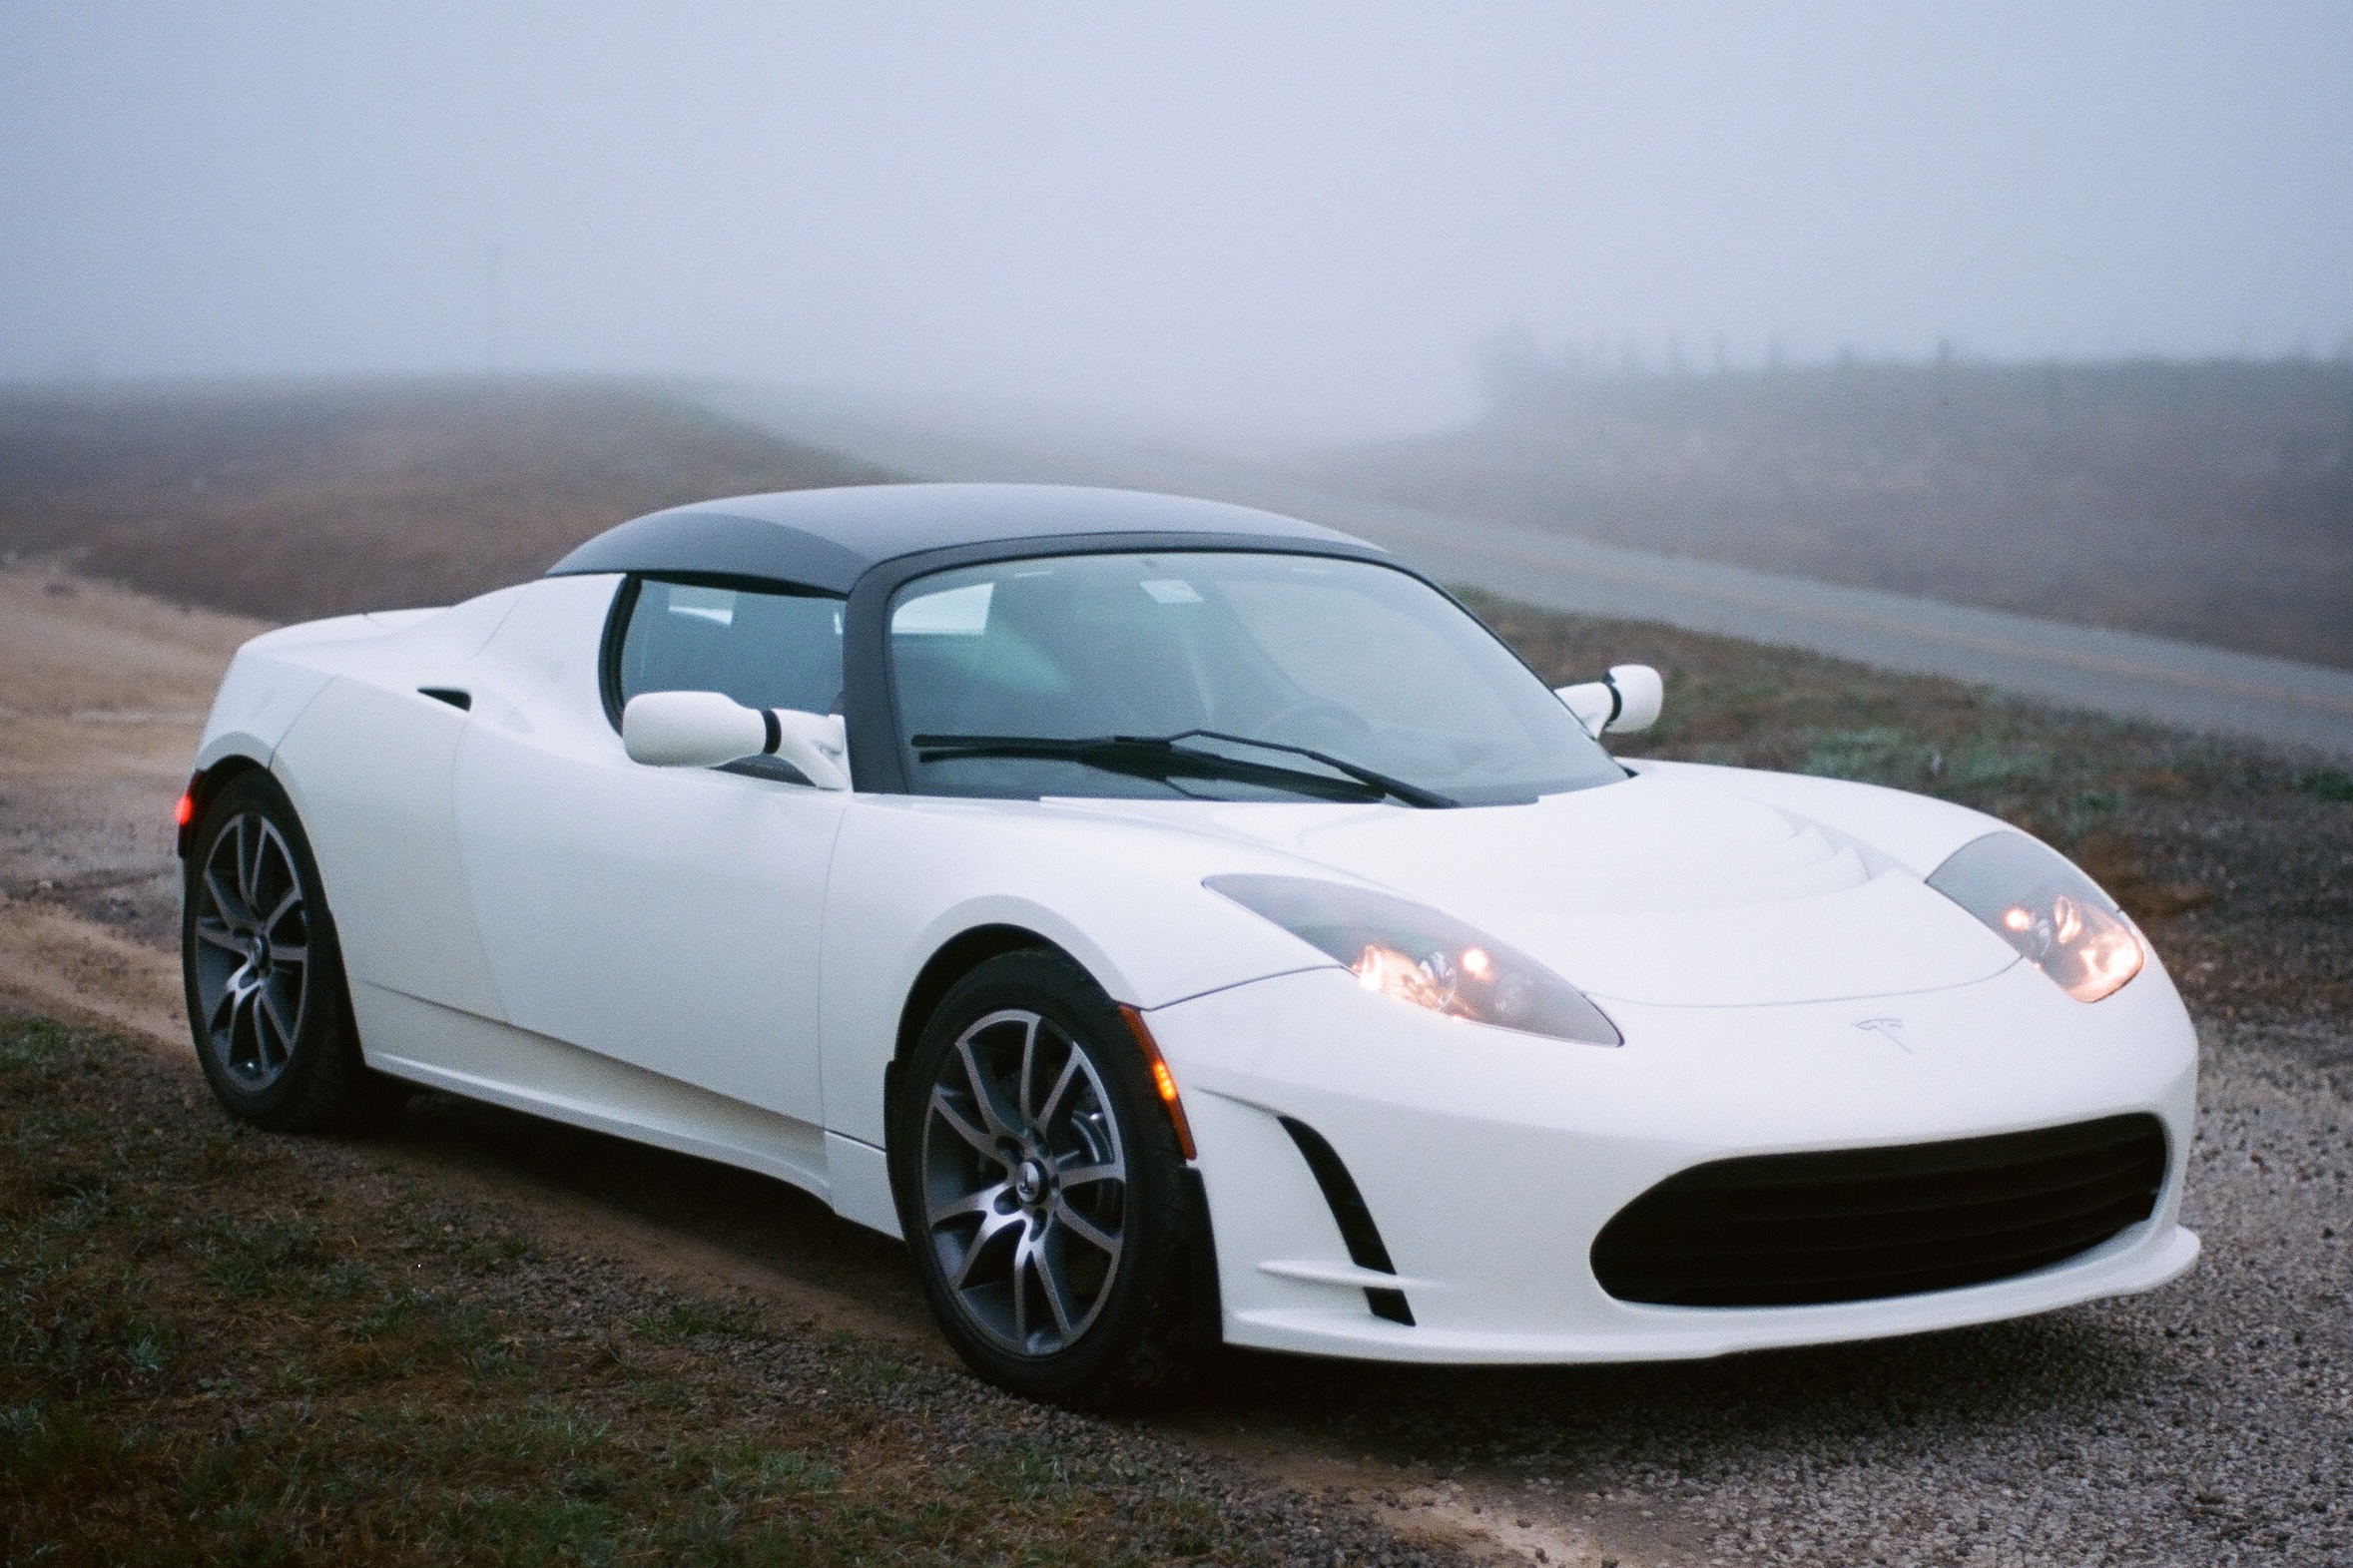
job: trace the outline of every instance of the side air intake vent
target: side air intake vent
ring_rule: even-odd
[[[1341,1232],[1353,1263],[1362,1269],[1389,1275],[1396,1272],[1372,1215],[1344,1162],[1328,1140],[1307,1124],[1290,1117],[1279,1118],[1309,1166]],[[1365,1293],[1369,1310],[1380,1317],[1409,1327],[1417,1323],[1403,1290],[1367,1287]]]
[[[1897,1297],[1989,1283],[2047,1267],[2086,1251],[2151,1215],[2166,1171],[2165,1130],[2153,1116],[2137,1114],[2031,1132],[1907,1147],[1741,1158],[1694,1167],[1655,1186],[1621,1210],[1600,1233],[1590,1253],[1595,1276],[1608,1295],[1627,1302],[1696,1307],[1800,1306]]]

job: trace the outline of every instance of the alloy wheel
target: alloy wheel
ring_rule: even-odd
[[[922,1199],[927,1242],[957,1307],[975,1328],[999,1347],[1026,1357],[1050,1356],[1074,1344],[1102,1312],[1118,1271],[1124,1246],[1128,1171],[1109,1091],[1084,1045],[1052,1020],[1035,1011],[1004,1008],[970,1023],[945,1054],[926,1100],[921,1145]]]
[[[194,959],[199,1006],[208,1045],[220,1066],[243,1088],[260,1091],[273,1084],[286,1072],[301,1030],[309,985],[309,924],[303,892],[291,849],[279,828],[260,812],[245,811],[232,818],[215,837],[195,888]]]

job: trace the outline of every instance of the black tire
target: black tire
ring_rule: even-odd
[[[234,1117],[273,1132],[314,1132],[363,1126],[400,1104],[406,1091],[364,1067],[339,950],[314,858],[293,804],[273,778],[255,769],[222,784],[205,806],[184,865],[182,940],[185,994],[197,1056],[216,1098]]]
[[[1140,1049],[1116,1008],[1080,967],[1057,953],[1024,950],[989,960],[955,984],[933,1013],[897,1077],[889,1134],[890,1170],[901,1226],[935,1318],[966,1363],[984,1379],[1026,1397],[1076,1408],[1098,1409],[1184,1382],[1216,1346],[1208,1232],[1171,1120],[1155,1092]],[[974,1089],[973,1063],[999,1090],[995,1122],[1013,1136],[993,1136]],[[1084,1239],[1086,1229],[1118,1241],[1115,1255]],[[1020,1059],[1010,1089],[994,1067]],[[1115,1159],[1124,1174],[1116,1185],[1102,1176]],[[940,1213],[959,1204],[985,1204],[943,1219]],[[1056,1096],[1046,1079],[1068,1080]]]

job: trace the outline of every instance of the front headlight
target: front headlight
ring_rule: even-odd
[[[1203,884],[1249,909],[1348,966],[1364,987],[1439,1013],[1526,1033],[1599,1045],[1621,1045],[1623,1039],[1605,1014],[1573,986],[1536,961],[1438,910],[1383,892],[1310,878],[1275,875],[1233,874],[1208,877]]]
[[[2115,992],[2138,973],[2145,959],[2138,935],[2113,901],[2092,881],[2057,851],[2018,831],[1995,831],[1962,846],[1928,878],[1928,884],[1961,904],[2077,1000],[2091,1003]]]

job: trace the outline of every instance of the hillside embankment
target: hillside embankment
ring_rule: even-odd
[[[2353,669],[2353,362],[1848,363],[1713,373],[1609,372],[1526,356],[1494,365],[1486,414],[1465,428],[1323,452],[1300,466],[1330,487],[1462,515],[1554,528],[1621,545],[1716,559],[1781,573],[2134,631],[2303,662]]]

